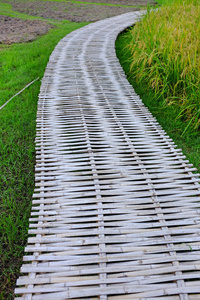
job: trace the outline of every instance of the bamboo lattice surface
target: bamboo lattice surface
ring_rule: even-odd
[[[177,300],[200,299],[200,213],[199,204],[200,188],[198,175],[191,173],[194,169],[162,129],[129,84],[115,55],[114,43],[118,33],[135,22],[139,14],[135,12],[97,22],[73,32],[60,41],[50,58],[42,83],[38,106],[36,148],[37,146],[36,184],[31,217],[28,243],[21,272],[25,274],[18,279],[16,293],[20,299],[42,300],[47,299],[84,299],[97,300],[146,299],[152,300],[157,299]]]

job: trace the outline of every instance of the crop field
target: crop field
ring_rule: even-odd
[[[186,0],[166,1],[162,1],[163,7],[157,11],[153,11],[149,10],[143,21],[138,23],[131,29],[120,35],[117,41],[117,54],[132,85],[162,126],[173,139],[178,146],[198,170],[200,173],[200,136],[199,132],[200,126],[200,44],[199,36],[200,32],[200,2],[195,0]]]

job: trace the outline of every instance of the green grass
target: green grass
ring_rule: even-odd
[[[69,1],[71,0],[65,2],[70,2],[76,4],[92,5],[108,6],[121,7],[129,7],[129,8],[131,7],[135,8],[135,7],[139,8],[137,7],[141,7],[143,6],[137,5],[138,6],[134,5],[124,5],[118,4],[106,3],[102,3],[94,2],[96,3],[90,2],[81,1],[73,0]],[[42,0],[45,1],[50,1],[48,0]],[[59,0],[60,3],[61,0]],[[49,0],[52,1],[54,0]]]
[[[36,112],[40,81],[36,81],[33,85],[26,89],[23,93],[16,97],[3,108],[0,112],[0,175],[1,173],[0,188],[1,192],[0,197],[0,268],[1,272],[0,285],[0,299],[13,299],[13,290],[16,279],[19,275],[19,269],[22,262],[22,258],[24,250],[24,246],[27,240],[28,220],[31,206],[31,202],[34,186],[35,144],[34,146]],[[49,56],[60,39],[70,32],[86,24],[87,23],[75,23],[67,22],[56,28],[51,30],[47,35],[40,37],[33,42],[24,44],[15,44],[10,46],[0,45],[0,84],[1,88],[0,99],[1,99],[0,106],[4,103],[13,95],[34,79],[38,77],[42,78]]]
[[[0,14],[3,15],[12,17],[19,18],[26,20],[28,19],[31,20],[39,19],[44,20],[43,18],[31,16],[24,13],[20,13],[13,10],[12,9],[12,5],[7,3],[0,3]]]
[[[38,16],[33,16],[23,13],[22,13],[12,10],[12,5],[7,3],[1,3],[0,1],[0,14],[6,16],[23,19],[24,20],[39,20],[44,21],[51,24],[56,25],[60,25],[64,23],[62,22],[70,22],[68,21],[60,21],[53,19],[49,19]]]
[[[138,39],[142,39],[146,33],[143,23],[139,24],[139,23],[129,30],[128,30],[119,36],[116,42],[116,49],[118,57],[130,82],[136,91],[141,97],[144,103],[150,110],[171,138],[172,138],[179,148],[182,148],[183,152],[194,166],[197,168],[200,174],[200,138],[199,129],[194,126],[187,126],[191,124],[186,117],[181,115],[182,107],[178,102],[174,104],[166,101],[165,96],[170,91],[165,91],[165,95],[162,89],[156,89],[151,83],[149,86],[149,73],[156,68],[157,61],[155,60],[151,63],[151,68],[147,71],[144,66],[144,61],[146,57],[141,58],[140,54],[143,50],[142,45],[141,48],[137,39],[137,47],[139,48],[137,53],[133,53],[133,44],[136,40],[133,36],[137,35]],[[188,98],[193,95],[193,90],[188,91]],[[155,22],[161,22],[161,26],[162,28],[162,23],[161,19],[154,18]],[[154,35],[152,34],[149,27],[150,37]],[[135,61],[137,61],[136,65],[133,62],[133,55]],[[198,94],[198,90],[193,89],[195,93]],[[138,30],[142,34],[138,36]],[[172,84],[170,78],[168,84]],[[151,46],[151,39],[148,44]],[[153,42],[153,47],[157,43]],[[197,104],[199,105],[199,96]],[[180,97],[178,93],[176,97]],[[156,41],[159,45],[159,40]],[[157,38],[155,35],[155,41]],[[146,18],[144,22],[146,22]],[[140,31],[144,30],[144,32]]]
[[[98,4],[98,0],[97,1],[96,3],[95,1],[93,2],[82,1],[76,0],[40,0],[43,2],[54,2],[69,3],[67,2],[78,4],[95,5],[112,6],[129,7],[140,7],[144,8],[144,6],[140,5],[131,5],[117,4],[107,3],[103,3],[99,2]],[[35,2],[38,0],[31,0],[31,2]],[[22,0],[21,2],[28,2],[23,0]],[[7,0],[7,2],[9,2],[11,1]]]
[[[91,2],[75,0],[40,0],[43,2],[50,2],[71,3],[79,4],[92,5],[99,5],[108,6],[125,7],[139,7],[144,8],[144,6],[140,5],[133,5],[117,4],[107,3],[103,3],[96,1],[98,2]],[[12,10],[12,6],[13,5],[9,4],[10,3],[13,3],[8,0],[7,1],[8,3],[0,3],[0,11],[2,15],[6,13],[3,12],[7,12],[9,9],[9,14],[12,11],[12,15],[12,16],[16,16],[16,15],[20,16],[24,17],[22,16],[26,14],[15,12],[17,11],[13,11]],[[38,0],[33,0],[30,2],[35,2]],[[18,1],[21,2],[27,2],[25,1]],[[35,18],[37,17],[33,17],[31,18]]]
[[[107,3],[90,2],[85,1],[71,0],[41,0],[46,2],[50,1],[48,2],[61,2],[68,3],[68,2],[76,4],[94,5],[112,6],[121,7],[143,7],[139,5],[126,5]],[[36,0],[35,0],[33,1],[38,1]]]

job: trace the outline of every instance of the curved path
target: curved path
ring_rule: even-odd
[[[36,144],[37,148],[36,183],[30,226],[28,244],[21,271],[24,275],[17,280],[16,294],[21,295],[18,299],[48,300],[65,299],[115,300],[132,299],[162,299],[175,300],[200,299],[200,188],[198,176],[191,173],[194,169],[184,158],[181,151],[177,149],[136,94],[128,82],[116,57],[114,46],[118,33],[135,22],[139,14],[135,12],[100,21],[73,32],[65,37],[57,46],[51,56],[42,83],[38,107]]]

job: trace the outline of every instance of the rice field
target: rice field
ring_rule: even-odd
[[[127,47],[131,50],[130,67],[130,76],[134,77],[137,82],[142,83],[142,82],[155,92],[158,101],[162,100],[164,104],[178,106],[178,113],[177,117],[182,119],[185,124],[186,130],[190,125],[194,128],[199,128],[200,124],[200,38],[200,4],[196,1],[174,1],[172,4],[163,6],[157,10],[148,9],[148,13],[144,18],[142,22],[136,24],[129,32],[130,36]]]

